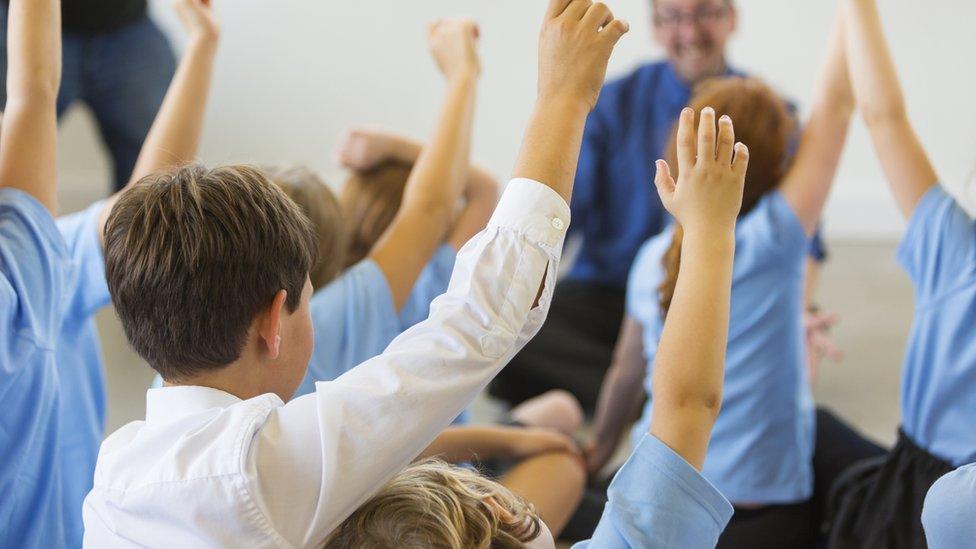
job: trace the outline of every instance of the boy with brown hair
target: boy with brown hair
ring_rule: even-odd
[[[148,392],[146,421],[130,423],[108,438],[102,446],[93,489],[85,502],[86,545],[101,546],[121,542],[149,545],[161,539],[178,546],[317,545],[357,507],[414,458],[458,414],[538,329],[548,308],[568,219],[568,205],[585,116],[596,102],[613,46],[628,29],[605,5],[583,0],[550,0],[541,37],[539,96],[512,179],[486,229],[461,250],[448,292],[433,302],[429,318],[398,337],[384,352],[331,382],[317,383],[315,393],[288,401],[304,375],[313,344],[309,304],[313,241],[308,221],[291,201],[259,171],[242,167],[185,169],[144,179],[118,201],[105,230],[109,287],[132,344],[164,377],[168,386]],[[463,50],[464,33],[453,33]]]

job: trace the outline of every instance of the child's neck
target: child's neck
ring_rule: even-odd
[[[243,400],[247,400],[273,391],[269,388],[264,386],[262,369],[258,363],[242,358],[220,369],[203,372],[190,377],[185,377],[173,382],[164,380],[164,387],[187,386],[199,386],[211,388],[226,392]]]

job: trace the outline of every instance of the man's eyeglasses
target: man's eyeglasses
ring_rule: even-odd
[[[690,12],[684,12],[677,10],[658,10],[654,15],[654,25],[667,29],[678,29],[684,21],[695,26],[704,26],[724,20],[728,14],[730,8],[726,5],[712,5],[710,6],[702,6]]]

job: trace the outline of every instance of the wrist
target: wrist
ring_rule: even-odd
[[[473,67],[464,67],[448,75],[447,78],[449,85],[454,86],[472,86],[477,83],[480,76],[479,71]]]
[[[707,225],[683,227],[682,250],[693,248],[697,251],[705,252],[713,257],[717,255],[734,255],[735,246],[734,227],[724,228],[720,226]]]
[[[584,99],[570,93],[563,93],[549,94],[544,92],[540,92],[535,105],[535,112],[557,112],[561,115],[585,119],[593,107]]]
[[[217,46],[219,42],[219,31],[215,29],[208,30],[199,30],[195,32],[188,42],[187,49],[200,49],[211,53],[215,52]]]

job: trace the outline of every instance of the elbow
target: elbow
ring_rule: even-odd
[[[695,387],[685,390],[671,391],[663,395],[655,392],[654,399],[664,401],[659,403],[666,409],[670,410],[674,413],[687,414],[692,414],[698,417],[707,417],[714,421],[721,410],[722,404],[722,391],[720,387],[713,390],[709,390]]]

